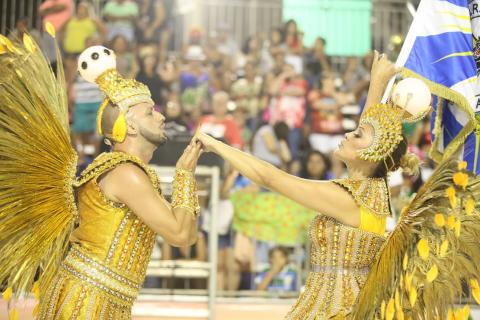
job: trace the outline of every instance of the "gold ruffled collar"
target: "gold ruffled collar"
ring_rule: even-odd
[[[384,178],[377,178],[355,179],[348,178],[346,179],[337,179],[331,181],[346,189],[353,197],[357,205],[368,209],[377,215],[386,216],[391,216],[390,203],[390,196],[388,187]]]
[[[154,169],[147,166],[142,160],[135,156],[122,152],[105,152],[96,157],[92,163],[87,166],[87,167],[80,175],[73,184],[75,187],[79,187],[94,178],[96,178],[106,172],[112,169],[120,163],[131,162],[136,164],[140,167],[146,172],[150,179],[155,189],[159,190],[161,193],[160,187],[160,183],[157,175]]]

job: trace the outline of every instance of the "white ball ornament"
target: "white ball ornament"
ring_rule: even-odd
[[[78,65],[77,67],[80,74],[85,80],[89,82],[94,83],[98,76],[107,70],[112,69],[116,69],[116,57],[114,51],[105,47],[101,46],[93,46],[84,50],[80,55],[78,59]]]
[[[391,97],[392,102],[397,106],[403,108],[415,118],[421,117],[429,111],[431,102],[431,93],[427,85],[422,80],[414,78],[405,78],[396,84],[393,90]]]

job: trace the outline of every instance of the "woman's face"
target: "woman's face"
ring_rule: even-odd
[[[357,129],[344,135],[346,136],[341,142],[336,150],[334,151],[334,155],[345,163],[351,163],[352,161],[356,161],[361,160],[359,157],[359,151],[369,147],[373,143],[374,137],[374,130],[372,126],[368,124],[360,124]]]
[[[166,106],[166,114],[167,118],[172,119],[174,119],[180,116],[181,112],[181,108],[179,104],[175,101],[169,101]]]
[[[271,33],[271,40],[272,44],[276,45],[281,43],[282,38],[281,33],[277,30],[273,30]]]
[[[154,55],[146,55],[143,60],[143,64],[145,69],[150,70],[155,68],[156,66],[156,59]]]
[[[250,52],[254,52],[258,50],[259,46],[258,47],[258,42],[257,38],[254,37],[250,39],[248,44]]]
[[[287,33],[292,34],[293,34],[297,32],[297,26],[295,21],[291,21],[289,22],[288,23],[286,29]]]
[[[307,162],[307,171],[309,176],[311,177],[315,177],[319,178],[323,176],[326,169],[326,165],[322,156],[316,153],[312,153],[314,154],[311,154]]]
[[[77,6],[77,16],[79,19],[83,19],[88,17],[89,15],[88,6],[86,4],[82,4],[82,3]]]

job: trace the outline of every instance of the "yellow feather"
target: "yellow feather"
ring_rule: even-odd
[[[455,320],[463,320],[463,308],[457,308],[457,310],[455,312]]]
[[[409,291],[411,290],[411,285],[413,277],[413,274],[407,272],[405,276],[405,286],[408,292]]]
[[[399,320],[404,320],[405,316],[404,318],[404,313],[402,309],[403,308],[398,308],[396,314],[396,319]]]
[[[439,272],[438,267],[436,264],[433,264],[433,265],[427,273],[427,281],[431,283],[432,282],[437,278]]]
[[[395,299],[391,298],[388,303],[386,309],[386,320],[392,320],[394,316],[395,312],[395,305],[394,300]]]
[[[456,320],[455,317],[454,312],[452,308],[451,307],[448,311],[447,319],[450,320]]]
[[[12,297],[12,292],[13,294],[12,287],[9,287],[3,292],[2,297],[3,295],[3,300],[5,301],[9,301]]]
[[[36,48],[32,39],[29,35],[25,33],[23,36],[23,41],[24,45],[30,53],[34,53],[36,49]]]
[[[412,287],[409,294],[409,301],[411,306],[414,307],[417,299],[417,289],[414,287]]]
[[[8,319],[11,320],[19,320],[19,314],[17,309],[15,308],[14,308],[10,311]]]
[[[417,245],[417,249],[421,258],[424,260],[427,260],[429,256],[429,252],[430,250],[428,240],[424,239],[420,239]]]
[[[439,227],[443,227],[445,224],[445,216],[443,214],[439,213],[437,214],[436,214],[434,218],[435,224]]]
[[[407,254],[404,255],[403,264],[403,270],[406,271],[408,264],[408,259],[409,261],[408,256]]]
[[[33,317],[36,318],[38,315],[40,311],[40,303],[37,303],[32,312]]]
[[[459,171],[464,170],[467,168],[467,162],[465,161],[461,161],[460,163],[459,161],[457,168]]]
[[[46,22],[45,25],[45,29],[54,39],[56,35],[55,28],[50,22]]]
[[[460,236],[461,224],[460,220],[457,220],[455,224],[455,234],[457,238]]]
[[[7,52],[7,48],[2,44],[0,42],[0,55],[5,53]]]
[[[385,315],[386,305],[385,300],[382,300],[381,307],[381,318],[382,320],[385,319]]]
[[[478,304],[480,304],[480,287],[478,282],[477,279],[471,279],[470,282],[470,284],[472,295],[477,303]]]
[[[400,297],[398,289],[396,289],[394,297],[395,307],[397,311],[400,309],[401,309],[400,301]]]
[[[455,228],[455,224],[456,220],[454,215],[450,215],[447,219],[447,225],[449,228],[451,230]]]
[[[451,187],[447,188],[445,193],[446,195],[449,199],[451,207],[454,208],[456,207],[457,200],[456,197],[456,193],[454,187]]]
[[[33,286],[32,291],[32,292],[34,295],[35,299],[39,299],[40,297],[40,287],[38,281],[36,281]]]
[[[0,180],[3,184],[0,193],[0,283],[7,283],[15,289],[15,295],[25,295],[32,291],[35,278],[42,272],[39,279],[41,288],[45,288],[57,271],[68,247],[68,241],[78,213],[76,209],[73,189],[76,167],[76,153],[71,144],[68,117],[68,105],[61,56],[58,61],[57,74],[53,73],[47,60],[40,49],[31,52],[33,47],[38,48],[33,39],[25,38],[25,45],[15,46],[6,38],[0,36],[0,43],[9,50],[21,54],[17,55],[8,54],[0,55],[0,84]]]
[[[467,215],[471,215],[473,213],[476,204],[474,199],[472,198],[468,198],[465,203],[465,211]]]
[[[449,246],[449,244],[448,240],[444,240],[441,245],[440,248],[440,257],[445,257],[446,254],[448,250]]]
[[[11,41],[11,40],[6,37],[5,36],[0,34],[0,44],[7,48],[6,49],[12,53],[21,53],[14,45]]]
[[[469,304],[467,304],[463,307],[462,314],[463,312],[463,316],[462,320],[468,320],[470,315],[470,308]]]
[[[466,173],[460,172],[458,172],[453,175],[453,180],[455,184],[456,185],[462,187],[463,190],[466,190],[465,189],[468,184],[468,176]]]

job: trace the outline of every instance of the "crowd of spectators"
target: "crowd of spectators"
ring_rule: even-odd
[[[333,59],[326,54],[327,42],[320,35],[311,47],[306,47],[303,41],[304,33],[293,19],[272,28],[268,34],[253,34],[242,43],[234,42],[229,26],[220,20],[215,33],[207,33],[199,27],[190,29],[188,40],[183,47],[175,51],[171,45],[174,1],[138,0],[110,0],[105,2],[100,15],[95,15],[89,1],[57,0],[45,0],[38,10],[43,22],[50,21],[59,35],[69,95],[72,139],[80,155],[80,161],[83,166],[102,149],[101,140],[95,133],[95,115],[102,97],[96,86],[83,81],[76,73],[76,58],[87,46],[99,44],[109,47],[116,52],[118,71],[126,77],[134,77],[148,86],[156,106],[166,117],[166,129],[170,139],[192,133],[200,126],[206,132],[254,155],[290,173],[309,179],[332,179],[345,177],[346,171],[342,163],[331,156],[344,134],[355,127],[364,104],[369,83],[369,72],[372,62],[372,54],[347,58],[343,64],[333,64]],[[263,290],[296,290],[296,276],[288,261],[291,250],[269,243],[254,246],[257,263],[264,262],[246,286],[239,274],[254,269],[249,258],[241,259],[253,253],[244,251],[252,245],[231,228],[234,211],[228,196],[234,191],[265,192],[233,171],[226,169],[221,194],[219,258],[219,288],[234,290],[244,288]],[[429,171],[426,167],[422,176],[407,179],[400,173],[391,178],[394,209],[398,212],[416,190]],[[430,143],[429,124],[427,120],[420,123],[406,127],[405,132],[410,142],[410,149],[426,161]],[[28,30],[27,19],[20,19],[9,37],[20,40],[23,33],[28,31],[38,40],[55,70],[56,63],[51,41],[42,31]],[[181,258],[193,257],[183,250],[174,255]],[[208,224],[203,220],[201,227],[208,239]],[[204,259],[206,254],[197,254],[197,259]],[[205,245],[202,240],[197,246]],[[196,253],[205,251],[197,248]]]

